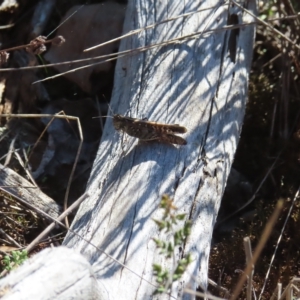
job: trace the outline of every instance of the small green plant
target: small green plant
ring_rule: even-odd
[[[164,214],[161,220],[154,220],[158,227],[160,232],[164,231],[167,233],[172,233],[173,241],[167,242],[157,239],[153,239],[156,244],[157,248],[161,249],[160,254],[164,255],[168,259],[172,258],[175,263],[175,256],[174,251],[176,246],[183,245],[186,241],[190,233],[191,227],[191,221],[186,221],[182,228],[177,231],[173,230],[174,225],[177,225],[177,222],[185,220],[185,214],[177,214],[173,213],[178,209],[174,205],[172,200],[166,195],[163,195],[160,205],[160,208],[164,209]],[[153,264],[153,272],[156,277],[156,281],[159,286],[156,290],[154,294],[168,292],[171,287],[173,282],[179,280],[186,270],[188,265],[191,261],[191,256],[192,255],[188,254],[178,261],[171,272],[167,269],[163,269],[161,265],[157,264]]]
[[[11,256],[7,255],[3,258],[4,268],[5,269],[8,271],[10,271],[15,268],[21,265],[24,261],[28,259],[28,254],[26,250],[21,250],[23,251],[12,251]]]

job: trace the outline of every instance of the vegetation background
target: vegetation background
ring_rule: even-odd
[[[300,186],[300,96],[299,85],[300,64],[299,60],[300,8],[298,1],[281,0],[259,1],[259,18],[268,22],[274,29],[278,30],[293,42],[286,40],[262,23],[258,23],[249,87],[249,98],[241,137],[230,178],[223,199],[214,235],[210,261],[209,277],[227,290],[232,291],[245,266],[245,256],[241,242],[245,236],[249,236],[254,249],[260,238],[262,231],[278,200],[282,199],[286,205],[256,266],[253,281],[255,295],[260,295],[275,247],[287,216],[288,220],[273,263],[260,299],[270,299],[279,281],[285,287],[293,277],[300,276],[299,219],[300,208],[299,199],[293,200]],[[67,112],[71,105],[75,116],[85,109],[84,113],[89,121],[95,112],[105,115],[113,83],[113,64],[106,70],[97,70],[89,75],[90,88],[85,84],[81,85],[63,77],[44,83],[47,96],[36,97],[37,90],[30,88],[26,79],[36,77],[40,78],[59,73],[51,68],[40,69],[31,73],[14,74],[12,79],[10,73],[0,73],[0,80],[4,91],[0,100],[0,113],[38,113],[49,107],[45,98],[56,99],[55,106],[62,108]],[[6,267],[4,257],[13,250],[22,249],[31,242],[45,226],[44,219],[0,190],[0,272]],[[26,44],[30,41],[32,30],[30,21],[40,1],[34,0],[29,1],[21,0],[8,8],[0,9],[1,20],[0,41],[1,49]],[[37,140],[44,128],[44,124],[37,120],[26,120],[21,122],[9,121],[1,118],[0,156],[2,164],[11,150],[12,140],[18,135],[14,151],[27,145],[26,152]],[[71,189],[70,198],[71,202],[83,193],[101,133],[97,128],[101,128],[98,121],[82,123],[83,129],[88,137],[85,146],[89,155],[81,158]],[[62,204],[68,176],[74,163],[75,153],[66,163],[53,166],[53,161],[44,171],[43,176],[37,176],[37,183],[44,192]],[[88,5],[104,2],[96,1],[63,0],[56,3],[41,35],[47,35],[61,23],[62,18],[73,5]],[[20,56],[28,60],[24,65],[38,64],[42,65],[46,62],[41,54],[34,63],[24,53],[12,54],[7,67],[19,67]],[[65,235],[65,231],[57,231],[52,237],[40,243],[33,253],[52,244],[58,245]],[[47,135],[31,156],[30,163],[34,166],[39,164],[43,152],[47,147]],[[17,158],[13,157],[8,166],[25,177],[25,173]],[[224,296],[223,292],[218,289],[210,289],[214,295]],[[127,1],[105,1],[115,3],[125,7]],[[88,105],[82,99],[92,98]],[[117,45],[108,51],[117,52]],[[103,84],[97,89],[100,80]],[[4,27],[11,23],[12,27]]]

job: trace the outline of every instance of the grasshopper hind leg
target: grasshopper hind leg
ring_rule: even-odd
[[[167,134],[160,138],[161,141],[173,144],[182,145],[186,145],[187,143],[187,141],[181,137],[178,136],[173,134]]]
[[[153,142],[160,142],[169,144],[186,145],[187,143],[188,142],[184,139],[176,135],[172,134],[166,134],[164,135],[155,137],[147,139],[139,139],[140,142],[146,142],[144,143]]]

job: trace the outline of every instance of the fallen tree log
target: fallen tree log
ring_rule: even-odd
[[[57,219],[62,209],[54,200],[42,192],[39,188],[35,186],[24,178],[11,169],[0,164],[0,190],[16,198],[23,204],[27,206],[31,209],[36,209],[37,212],[40,213],[44,212],[43,217],[49,215],[49,219],[54,218],[52,219]]]
[[[68,234],[64,244],[75,248],[88,258],[114,299],[122,294],[124,299],[149,299],[155,288],[148,283],[156,284],[152,268],[152,263],[159,263],[172,273],[174,262],[163,257],[156,248],[153,237],[169,242],[172,237],[160,233],[153,219],[161,219],[162,213],[158,207],[163,193],[172,196],[179,213],[186,213],[186,220],[192,220],[192,232],[186,243],[176,247],[176,262],[188,253],[192,255],[193,260],[183,278],[173,284],[171,293],[174,297],[183,294],[186,286],[195,290],[198,285],[205,289],[207,284],[208,257],[213,227],[236,149],[242,125],[247,95],[248,76],[252,55],[254,28],[250,26],[230,31],[216,31],[224,26],[252,22],[253,18],[236,7],[221,6],[222,1],[207,1],[203,3],[174,1],[169,7],[163,2],[154,7],[147,0],[139,3],[133,1],[129,4],[125,25],[125,32],[199,9],[212,8],[168,23],[162,24],[123,41],[120,51],[152,45],[187,35],[215,29],[211,34],[201,34],[191,39],[185,39],[127,57],[119,59],[116,69],[114,92],[111,105],[114,113],[171,124],[179,124],[187,128],[187,146],[177,146],[155,143],[138,143],[137,139],[114,131],[112,120],[108,119],[87,189],[92,196],[81,206],[72,227],[79,235]],[[128,270],[78,237],[81,236],[127,266]],[[243,5],[254,12],[256,3],[245,1]]]
[[[104,299],[152,299],[157,286],[152,266],[155,262],[173,274],[175,266],[189,253],[193,259],[183,276],[169,286],[168,294],[162,294],[154,299],[175,298],[193,299],[195,295],[185,292],[186,287],[194,290],[198,287],[207,288],[208,260],[212,233],[219,207],[240,135],[246,105],[249,74],[255,30],[253,24],[239,28],[230,26],[253,22],[253,17],[236,6],[222,5],[223,1],[216,0],[196,1],[184,1],[169,2],[129,1],[126,16],[124,33],[186,13],[201,11],[161,24],[122,40],[120,51],[148,46],[148,51],[134,50],[130,56],[120,57],[117,62],[111,107],[114,113],[169,124],[179,124],[187,128],[187,132],[183,137],[188,143],[181,146],[156,142],[143,143],[123,133],[114,130],[111,118],[107,120],[99,149],[87,188],[91,197],[82,203],[63,245],[77,250],[89,261],[98,280],[108,292]],[[188,239],[174,249],[174,259],[169,259],[159,253],[153,238],[171,243],[173,236],[160,231],[153,219],[162,220],[163,213],[159,206],[162,194],[168,194],[173,200],[179,214],[185,214],[185,219],[178,222],[176,230],[183,227],[188,220],[192,223],[191,233]],[[256,2],[244,0],[241,5],[252,12],[256,13]],[[149,46],[170,41],[157,47]]]
[[[33,257],[30,261],[26,261],[22,267],[20,267],[0,281],[0,299],[90,299],[102,299],[106,296],[104,288],[101,292],[99,283],[97,283],[96,277],[90,264],[83,256],[76,252],[65,247],[52,248],[45,249]]]

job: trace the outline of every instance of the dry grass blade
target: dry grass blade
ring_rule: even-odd
[[[278,290],[278,299],[280,299],[280,295],[282,294],[282,284],[280,283],[279,282],[277,286]]]
[[[28,44],[23,45],[5,49],[0,50],[2,51],[6,51],[6,52],[18,50],[25,49],[28,51],[30,51],[35,54],[40,54],[46,50],[44,47],[44,50],[42,52],[36,51],[38,52],[34,51],[34,50],[41,46],[45,45],[46,44],[59,44],[59,45],[65,41],[63,37],[58,37],[48,40],[47,40],[43,37],[38,37],[34,40],[33,40]]]
[[[252,253],[250,238],[249,237],[245,237],[243,241],[246,255],[246,263],[247,265],[252,263],[252,258],[253,260]],[[247,293],[247,300],[251,300],[252,298],[252,283],[254,271],[254,265],[251,265],[252,270],[251,271],[248,278]]]
[[[13,244],[17,247],[20,248],[22,248],[22,246],[10,236],[3,230],[0,228],[0,234],[3,236]]]
[[[69,207],[55,220],[45,229],[28,245],[27,244],[26,251],[29,253],[43,238],[53,230],[58,222],[60,222],[67,217],[68,213],[69,214],[81,204],[89,195],[88,193],[85,193]]]
[[[223,298],[217,297],[212,295],[206,294],[208,293],[203,293],[196,291],[186,288],[185,291],[186,292],[190,294],[191,295],[197,296],[201,298],[198,299],[202,299],[217,300],[226,300]]]
[[[165,23],[176,20],[180,18],[184,18],[203,11],[215,9],[214,10],[224,5],[228,5],[227,1],[222,2],[217,8],[213,6],[202,9],[197,10],[187,13],[172,17],[167,19],[160,22],[155,23],[139,29],[133,30],[119,37],[89,48],[85,49],[84,52],[87,52],[103,46],[123,39],[125,38],[139,33]]]
[[[258,244],[254,252],[252,260],[249,262],[238,283],[234,290],[230,300],[234,300],[238,297],[240,292],[242,289],[243,285],[246,280],[248,275],[251,273],[252,267],[257,261],[266,242],[269,237],[283,207],[283,201],[278,201],[278,202],[274,211],[267,224],[266,225]]]
[[[9,148],[4,164],[4,166],[7,166],[9,163],[11,159],[11,157],[14,151],[14,148],[15,142],[18,136],[18,132],[12,140],[10,144]]]
[[[227,298],[230,296],[230,295],[229,291],[225,288],[221,286],[212,280],[210,279],[208,279],[208,283],[215,288],[220,291],[224,293],[224,297]]]
[[[275,298],[275,293],[277,290],[278,294],[277,299],[279,300],[283,300],[285,299],[290,300],[294,299],[294,290],[296,290],[296,293],[299,297],[299,288],[294,285],[294,283],[298,283],[300,282],[300,278],[296,277],[292,278],[288,285],[285,289],[281,295],[281,287],[279,284],[278,286],[271,299],[271,300]]]
[[[19,163],[22,167],[26,173],[28,177],[29,177],[32,184],[36,187],[38,186],[35,181],[30,172],[26,166],[18,152],[13,153],[15,154],[15,156],[17,159]]]
[[[277,300],[278,298],[279,300],[282,293],[282,283],[278,283],[274,292],[273,293],[271,298],[270,299],[270,300],[274,300],[277,296]]]

